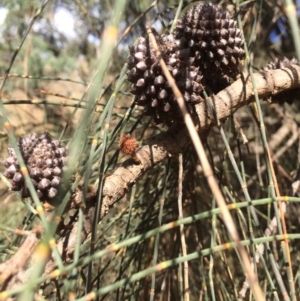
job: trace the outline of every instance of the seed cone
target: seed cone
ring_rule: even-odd
[[[208,2],[204,2],[193,7],[179,20],[175,29],[175,33],[176,39],[180,39],[185,46],[190,48],[191,56],[195,58],[195,66],[199,67],[204,77],[211,78],[227,76],[235,78],[239,72],[239,66],[245,55],[243,47],[244,43],[241,32],[235,20],[231,19],[229,14],[216,5]]]
[[[51,136],[47,133],[40,135],[34,133],[19,139],[18,146],[27,168],[30,177],[41,201],[48,201],[56,196],[58,187],[61,181],[61,179],[65,166],[67,158],[67,150],[61,146],[60,141],[56,140],[52,140]],[[3,175],[12,180],[11,187],[13,191],[21,191],[21,197],[25,198],[30,196],[29,191],[24,180],[24,178],[20,170],[20,166],[13,148],[8,148],[8,157],[4,160],[3,165],[7,168]]]
[[[137,104],[144,107],[144,114],[148,116],[153,116],[156,124],[164,122],[168,125],[173,124],[181,115],[179,108],[173,94],[172,90],[163,73],[160,65],[154,53],[153,47],[148,39],[139,37],[135,46],[130,47],[130,56],[127,61],[129,70],[127,79],[134,84],[131,92],[137,96]],[[195,67],[189,55],[189,49],[183,49],[179,40],[175,40],[173,34],[167,34],[159,35],[153,30],[157,42],[160,48],[164,60],[168,68],[175,80],[178,87],[181,91],[186,102],[189,103],[196,103],[202,100],[200,93],[203,89],[201,82],[202,78],[199,68]]]
[[[296,89],[287,90],[277,94],[271,97],[271,102],[280,103],[288,102],[286,103],[291,104],[296,100],[300,100],[300,89],[296,87]],[[291,67],[289,66],[293,65],[299,65],[299,63],[296,58],[289,59],[285,57],[281,60],[280,61],[277,57],[273,62],[269,62],[267,66],[262,69],[265,71]]]
[[[292,64],[299,65],[299,63],[296,58],[289,59],[285,57],[281,60],[280,61],[277,57],[273,62],[268,63],[268,65],[262,69],[266,71],[270,70],[281,69],[281,68],[290,67]]]

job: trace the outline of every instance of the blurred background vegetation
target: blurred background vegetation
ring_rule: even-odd
[[[141,118],[141,109],[134,106],[129,84],[120,77],[128,55],[128,47],[140,36],[146,36],[145,26],[150,23],[159,32],[170,30],[176,13],[197,2],[174,0],[149,1],[142,0],[124,1],[92,0],[64,0],[46,1],[46,6],[37,17],[29,30],[30,23],[45,2],[37,0],[1,0],[0,5],[0,80],[5,82],[0,95],[5,107],[5,113],[13,127],[13,133],[17,138],[33,132],[42,133],[47,131],[55,138],[61,138],[64,144],[76,149],[76,168],[85,183],[93,184],[100,174],[109,175],[124,158],[118,151],[119,133],[133,133],[140,145],[146,144],[158,133],[167,129],[162,126],[155,126],[148,117]],[[95,258],[91,270],[86,263],[80,265],[64,276],[38,285],[35,300],[81,300],[90,289],[96,292],[96,300],[189,300],[215,300],[240,300],[238,295],[244,280],[244,269],[234,248],[220,250],[216,247],[231,240],[222,221],[214,212],[216,205],[192,146],[188,146],[183,153],[183,217],[191,217],[203,213],[201,217],[185,225],[184,232],[187,254],[199,252],[198,258],[188,262],[189,291],[185,293],[183,279],[183,264],[175,260],[168,269],[161,269],[149,275],[143,273],[147,268],[174,258],[185,260],[182,253],[182,242],[178,226],[155,234],[147,239],[140,239],[117,252]],[[161,225],[178,220],[178,158],[169,158],[146,173],[127,194],[92,231],[96,236],[95,253],[100,251],[110,244],[123,242],[139,234],[145,234]],[[289,23],[284,13],[287,3],[282,0],[216,1],[241,19],[253,69],[257,71],[275,58],[297,57]],[[250,105],[241,109],[223,125],[228,142],[252,201],[257,200],[255,208],[263,231],[277,211],[271,201],[264,205],[263,199],[272,197],[268,168],[255,107]],[[271,104],[262,99],[261,103],[268,142],[281,195],[290,195],[293,178],[298,169],[300,105],[296,100],[292,105]],[[271,252],[263,254],[264,260],[255,265],[259,280],[268,300],[298,300],[300,292],[300,249],[299,238],[290,239],[290,261],[281,244],[275,237],[269,245]],[[12,232],[16,228],[31,230],[37,222],[29,201],[22,202],[18,195],[10,191],[5,178],[1,177],[0,188],[1,263],[8,260],[22,243],[22,239]],[[219,128],[213,128],[204,145],[227,203],[245,202],[245,195],[230,161]],[[249,237],[260,237],[259,229],[249,232],[253,221],[249,218],[247,208],[231,211],[242,239],[250,243],[247,247],[250,256],[255,256],[255,246]],[[299,201],[290,202],[286,219],[287,233],[300,235]],[[117,43],[111,47],[103,37],[105,30],[115,19],[118,23]],[[9,141],[0,118],[0,159],[5,159]],[[87,239],[84,245],[78,247],[79,258],[88,258],[91,240]],[[91,140],[99,136],[98,152],[91,152]],[[255,300],[248,290],[246,300]],[[289,264],[293,272],[293,277],[287,272]],[[86,174],[86,163],[90,160],[91,164]],[[139,275],[138,280],[130,279],[131,275]],[[292,286],[296,287],[296,295],[292,295]],[[271,256],[278,266],[272,266]],[[110,125],[106,132],[105,123]],[[300,7],[300,1],[294,1]]]

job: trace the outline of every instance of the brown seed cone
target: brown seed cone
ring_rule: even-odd
[[[244,43],[240,29],[237,26],[237,22],[230,17],[229,13],[225,12],[217,5],[208,2],[204,2],[197,5],[188,10],[178,22],[175,31],[176,39],[180,39],[182,44],[190,49],[190,56],[195,58],[195,66],[199,67],[202,73],[205,78],[218,78],[226,76],[234,78],[239,74],[239,67],[244,58],[245,54],[243,47]]]
[[[154,120],[156,124],[163,123],[170,125],[181,119],[181,114],[171,88],[163,73],[160,65],[154,53],[153,47],[147,39],[140,37],[135,46],[130,47],[130,56],[127,61],[128,69],[128,80],[133,83],[133,88],[131,92],[136,95],[136,103],[141,106],[144,106],[144,114],[148,116],[153,116]],[[194,61],[189,54],[189,49],[183,49],[179,40],[175,40],[173,34],[167,34],[159,35],[154,31],[155,37],[162,53],[163,58],[166,63],[169,70],[173,76],[179,89],[182,93],[184,98],[187,103],[197,103],[202,101],[200,94],[203,89],[201,82],[202,78],[201,74],[198,68],[193,65]]]
[[[56,196],[58,187],[60,184],[62,175],[65,168],[67,157],[67,150],[61,146],[60,141],[56,140],[52,140],[51,136],[47,133],[40,135],[34,133],[19,139],[18,146],[27,168],[37,193],[41,201],[45,201],[53,199]],[[13,191],[21,191],[21,197],[25,198],[30,196],[29,191],[24,180],[24,178],[20,170],[20,166],[13,148],[8,148],[8,157],[4,160],[3,165],[7,168],[4,174],[7,178],[11,179],[11,187]]]

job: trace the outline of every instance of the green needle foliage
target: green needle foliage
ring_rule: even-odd
[[[200,163],[192,143],[188,143],[182,150],[182,158],[171,154],[162,161],[146,170],[141,170],[137,179],[125,187],[118,187],[117,181],[111,189],[116,196],[120,189],[126,189],[125,195],[112,206],[107,206],[103,212],[103,196],[107,191],[106,180],[117,172],[121,179],[126,176],[117,168],[128,158],[119,143],[121,136],[131,135],[135,144],[124,147],[140,147],[148,144],[159,134],[169,129],[164,123],[156,124],[153,117],[144,116],[144,108],[136,105],[131,83],[127,79],[128,46],[132,46],[138,37],[147,38],[146,26],[150,24],[160,33],[176,32],[176,21],[195,3],[191,1],[130,1],[82,0],[40,1],[4,0],[0,5],[0,12],[6,12],[6,17],[0,27],[0,155],[1,163],[7,156],[7,147],[14,147],[22,171],[25,167],[17,140],[31,133],[48,133],[68,148],[68,169],[64,172],[63,187],[50,207],[39,200],[29,175],[24,176],[32,198],[22,199],[19,193],[10,191],[10,182],[4,175],[5,167],[0,163],[0,300],[15,298],[19,300],[185,300],[256,300],[253,291],[245,276],[248,272],[240,252],[223,219],[223,214],[208,184],[204,167]],[[251,259],[253,269],[266,300],[298,300],[300,293],[299,244],[300,234],[300,200],[293,188],[299,179],[299,140],[300,106],[298,100],[272,104],[254,93],[254,102],[241,108],[224,122],[216,121],[216,125],[200,135],[213,172],[237,230],[241,245]],[[241,31],[245,41],[244,50],[246,54],[242,71],[248,72],[250,77],[275,58],[298,57],[299,47],[296,34],[299,30],[292,1],[254,1],[213,1],[227,9]],[[75,34],[71,36],[54,24],[56,12],[62,12],[73,17]],[[133,155],[123,166],[133,172],[140,162]],[[27,257],[24,244],[31,236],[37,241]],[[214,104],[208,98],[210,91],[205,88],[201,95],[213,112]],[[70,234],[72,238],[72,250],[63,243]]]

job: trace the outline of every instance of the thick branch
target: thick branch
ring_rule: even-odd
[[[249,103],[254,101],[254,91],[252,82],[249,74],[244,74],[243,76],[228,87],[214,96],[213,100],[218,119],[222,121],[225,120],[240,108]],[[274,96],[279,93],[290,89],[299,88],[300,86],[300,66],[294,65],[288,68],[266,71],[254,74],[254,80],[258,96],[261,99],[265,99],[271,96]],[[200,121],[199,132],[209,127],[215,123],[212,111],[208,108],[206,103],[201,103],[196,106],[196,110]]]
[[[132,185],[145,171],[166,158],[169,154],[175,155],[182,151],[185,146],[189,143],[188,133],[184,125],[177,126],[171,128],[167,131],[156,136],[151,143],[140,148],[137,152],[137,156],[141,159],[141,163],[137,165],[132,159],[127,160],[119,167],[115,170],[113,174],[105,179],[103,198],[100,220],[107,214],[109,208],[126,193],[127,187]],[[252,83],[249,75],[244,75],[243,78],[237,80],[231,85],[213,97],[214,109],[219,120],[223,121],[228,118],[241,107],[246,105],[254,100],[254,92]],[[293,65],[292,67],[254,74],[254,78],[258,96],[262,99],[275,95],[288,89],[300,88],[300,66]],[[212,111],[205,101],[195,106],[199,120],[198,129],[200,133],[208,129],[216,123]]]

